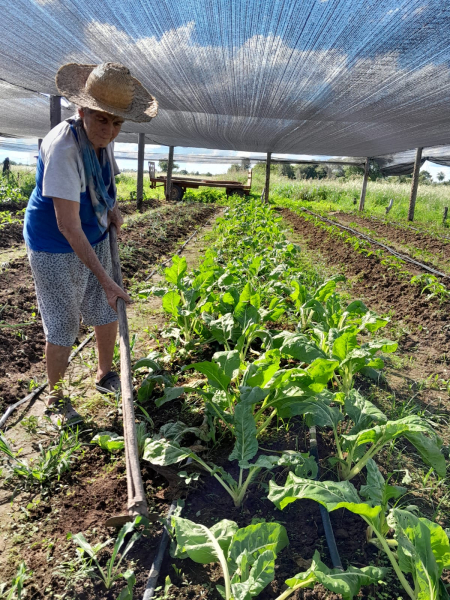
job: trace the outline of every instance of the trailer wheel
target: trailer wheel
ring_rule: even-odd
[[[171,200],[174,201],[181,201],[183,197],[184,193],[184,191],[181,186],[180,186],[176,184],[172,184],[171,195]]]
[[[227,197],[234,195],[240,196],[241,197],[245,195],[245,191],[243,189],[237,188],[228,188],[227,187],[226,192]]]

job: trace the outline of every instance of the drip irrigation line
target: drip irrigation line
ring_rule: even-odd
[[[36,389],[35,389],[29,394],[24,398],[19,401],[13,405],[9,406],[0,420],[0,428],[2,428],[6,422],[9,417],[15,409],[24,404],[31,401],[39,396],[42,391],[46,388],[48,382],[47,380]],[[68,360],[68,364],[72,361],[75,356],[81,351],[94,336],[95,332],[91,332],[85,339],[70,355]]]
[[[208,226],[217,216],[213,216],[213,218],[208,221],[203,227],[199,227],[182,245],[177,251],[175,255],[179,255],[185,247],[195,236],[199,234],[201,230]],[[158,270],[160,268],[171,261],[174,255],[171,255],[171,257],[166,260],[158,265],[147,277],[144,281],[148,281]]]
[[[337,569],[343,570],[343,567],[337,547],[331,522],[329,514],[325,507],[321,504],[319,504],[320,512],[324,529],[326,539],[333,567]],[[310,453],[314,458],[318,467],[318,471],[315,479],[319,480],[319,458],[317,442],[317,436],[316,427],[312,426],[309,431],[310,435]]]
[[[384,219],[377,217],[371,214],[368,218],[377,222],[385,224],[391,224],[405,231],[411,230],[419,233],[423,235],[427,235],[435,239],[439,239],[446,240],[450,241],[450,237],[441,235],[437,233],[433,235],[428,234],[427,232],[411,226],[402,224],[398,222],[388,221]],[[359,216],[358,214],[354,216]]]
[[[301,210],[310,214],[321,220],[341,228],[354,234],[370,242],[383,248],[393,255],[405,262],[408,262],[429,272],[444,278],[450,278],[450,275],[448,275],[421,263],[405,255],[399,253],[392,248],[364,234],[357,230],[326,218],[303,207],[300,207]]]

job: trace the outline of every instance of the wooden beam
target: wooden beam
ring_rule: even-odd
[[[138,164],[137,177],[136,200],[136,207],[138,211],[142,211],[143,199],[143,191],[144,169],[145,142],[145,133],[138,133]]]
[[[50,98],[50,129],[52,129],[61,122],[61,101],[60,103],[61,97],[59,96],[55,96],[51,95]]]
[[[414,217],[415,207],[417,195],[419,180],[419,176],[421,165],[423,147],[417,148],[412,181],[408,219],[408,221],[413,221]]]
[[[174,152],[174,147],[170,145],[169,149],[168,166],[167,170],[166,187],[166,201],[169,202],[171,201],[172,179],[173,162]]]
[[[264,203],[268,203],[269,199],[270,187],[270,176],[271,158],[272,154],[273,153],[269,152],[267,153],[266,164],[265,186],[264,193]]]
[[[359,211],[363,211],[365,206],[365,201],[367,186],[369,171],[370,165],[369,158],[366,158],[364,172],[362,189],[361,190],[360,200],[359,207]]]

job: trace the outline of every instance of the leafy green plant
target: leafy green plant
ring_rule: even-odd
[[[108,590],[112,588],[114,582],[123,577],[127,580],[128,595],[119,596],[120,600],[127,600],[133,597],[129,595],[130,593],[130,586],[132,591],[134,576],[132,572],[128,571],[122,574],[120,570],[120,565],[137,540],[141,537],[142,533],[135,531],[129,540],[125,542],[126,536],[134,530],[137,526],[145,523],[144,517],[137,516],[133,522],[127,523],[122,527],[115,542],[111,556],[107,561],[105,567],[101,566],[99,560],[99,553],[114,540],[111,538],[105,542],[94,545],[89,544],[83,534],[79,533],[75,535],[68,534],[68,539],[70,539],[86,553],[92,560],[96,568],[92,570],[91,576],[100,579]]]
[[[321,560],[317,550],[313,557],[311,566],[307,571],[300,573],[284,582],[289,588],[278,596],[275,600],[285,600],[299,589],[312,588],[318,583],[322,584],[325,588],[335,593],[342,595],[343,600],[352,600],[359,592],[362,586],[366,585],[375,584],[385,576],[387,569],[369,566],[360,569],[350,565],[344,572],[342,569],[329,569]]]
[[[411,284],[421,286],[421,294],[428,293],[427,298],[429,300],[436,297],[442,303],[450,299],[450,291],[440,282],[436,276],[423,273],[423,274],[415,276],[411,279]]]
[[[441,579],[442,571],[450,566],[450,545],[448,536],[440,526],[424,518],[417,517],[409,511],[393,508],[386,516],[386,524],[394,530],[398,545],[396,547],[397,557],[392,550],[385,536],[383,521],[380,517],[383,507],[372,502],[370,504],[362,502],[355,488],[350,482],[312,481],[297,477],[290,473],[284,486],[277,486],[272,480],[270,484],[269,498],[281,510],[296,499],[308,499],[317,501],[330,512],[339,508],[344,508],[362,517],[378,540],[381,547],[387,555],[398,578],[409,597],[413,600],[440,600],[447,597],[441,595],[444,589]],[[415,588],[411,587],[405,575],[409,573],[413,576]]]
[[[27,569],[25,562],[22,561],[19,565],[17,572],[10,583],[11,584],[5,583],[0,584],[0,599],[5,600],[21,600],[25,581],[31,577],[32,572]]]
[[[346,424],[342,423],[345,417],[341,408],[329,404],[330,398],[325,396],[304,400],[298,408],[300,413],[309,415],[313,423],[319,427],[332,427],[337,450],[337,461],[342,479],[350,480],[357,475],[366,465],[384,446],[400,437],[406,438],[417,450],[424,461],[435,469],[440,477],[445,477],[446,471],[445,459],[440,450],[442,443],[426,420],[417,415],[410,415],[390,422],[385,415],[374,405],[353,389],[344,399],[344,411],[353,425],[348,431],[344,428]],[[339,394],[331,397],[332,400],[340,401]]]
[[[98,444],[102,449],[112,453],[116,452],[118,450],[124,450],[124,440],[123,436],[119,436],[116,432],[103,431],[98,433],[92,438],[91,443]]]
[[[293,467],[300,474],[311,473],[313,477],[316,473],[313,465],[314,459],[298,453],[287,453],[280,456],[270,456],[260,455],[254,463],[247,462],[256,454],[254,446],[247,444],[244,429],[229,459],[233,460],[237,459],[239,463],[239,477],[237,481],[221,467],[214,464],[210,465],[189,448],[182,447],[176,442],[162,439],[158,440],[147,440],[144,451],[143,458],[153,464],[163,466],[167,466],[181,462],[189,458],[198,464],[217,480],[228,493],[237,507],[241,506],[246,494],[248,487],[255,477],[262,469],[271,470],[277,466]]]
[[[289,544],[285,528],[277,523],[256,523],[240,529],[234,521],[222,520],[209,529],[205,526],[180,517],[173,517],[177,546],[175,554],[178,558],[188,557],[199,564],[206,564],[219,561],[224,579],[224,587],[218,585],[218,589],[225,600],[249,599],[258,596],[262,591],[274,578],[276,555]]]

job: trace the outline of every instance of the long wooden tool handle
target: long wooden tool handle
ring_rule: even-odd
[[[148,516],[148,509],[140,470],[134,410],[129,331],[126,310],[126,302],[121,298],[117,298],[117,309],[119,324],[121,381],[124,435],[128,497],[128,510],[130,515],[138,515]],[[123,284],[117,239],[117,230],[115,225],[111,224],[109,230],[111,254],[114,280],[123,290]]]

